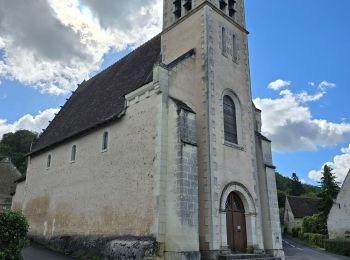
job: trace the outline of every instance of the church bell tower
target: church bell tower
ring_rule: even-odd
[[[199,201],[194,207],[195,211],[188,212],[189,204],[180,204],[182,208],[177,211],[171,207],[171,200],[167,205],[167,219],[190,217],[190,226],[180,221],[184,226],[179,228],[169,221],[166,224],[168,247],[169,251],[200,251],[202,259],[212,259],[217,252],[230,249],[237,252],[263,252],[266,248],[278,255],[282,247],[279,223],[277,198],[274,189],[275,185],[273,177],[267,180],[265,165],[272,165],[271,161],[264,163],[262,159],[271,157],[259,154],[260,116],[260,111],[255,108],[252,99],[250,83],[250,72],[248,56],[248,33],[245,27],[244,0],[164,0],[164,11],[162,39],[162,65],[167,71],[168,88],[167,93],[171,98],[181,101],[195,113],[195,132],[197,152],[197,162],[192,162],[196,167],[198,190],[193,194],[199,197],[192,201]],[[240,224],[231,218],[232,197],[239,201],[241,211]],[[176,198],[182,199],[189,195],[188,188],[175,189],[168,185],[167,194],[181,191]],[[269,173],[274,176],[273,168]],[[181,178],[178,182],[183,183]]]

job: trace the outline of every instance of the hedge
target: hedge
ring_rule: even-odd
[[[302,239],[312,245],[317,246],[323,248],[324,248],[324,242],[327,237],[328,236],[320,234],[314,233],[306,233],[302,234]]]
[[[324,245],[325,243],[325,249],[330,252],[342,255],[349,256],[350,256],[350,239],[345,239],[339,239],[325,240]]]

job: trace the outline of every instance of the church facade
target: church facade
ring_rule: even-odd
[[[143,250],[143,256],[170,259],[215,259],[224,251],[247,253],[267,253],[283,257],[274,167],[272,161],[271,142],[261,134],[261,111],[255,108],[251,95],[247,32],[245,25],[243,0],[164,0],[163,32],[101,73],[81,84],[33,146],[30,155],[26,181],[18,187],[13,204],[13,208],[22,210],[29,220],[31,236],[48,241],[56,241],[63,237],[78,237],[83,240],[93,237],[110,237],[109,243],[121,248],[129,241],[137,241],[144,245],[156,245],[154,250]]]

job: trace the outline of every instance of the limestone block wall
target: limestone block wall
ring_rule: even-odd
[[[219,0],[179,0],[179,3],[181,3],[181,17],[177,18],[174,13],[175,9],[174,0],[165,0],[163,6],[163,28],[165,29],[169,27],[185,17],[191,14],[195,9],[199,7],[205,2],[209,3],[220,12],[225,15],[229,19],[230,19],[238,24],[243,27],[245,27],[244,1],[245,0],[235,0],[235,8],[236,12],[233,18],[229,17],[228,5],[221,11],[220,6]],[[183,5],[188,2],[191,2],[191,6],[192,6],[191,10],[187,10]],[[227,5],[229,0],[224,0]]]
[[[220,197],[224,189],[229,183],[234,182],[241,184],[247,191],[248,197],[245,199],[241,193],[242,199],[248,201],[250,196],[253,200],[253,209],[246,209],[247,212],[253,213],[256,217],[253,222],[254,231],[247,230],[248,242],[248,247],[252,247],[256,249],[263,249],[262,228],[260,214],[260,198],[258,190],[257,169],[255,146],[255,121],[253,108],[251,100],[249,66],[247,44],[247,36],[245,31],[239,28],[211,9],[208,14],[209,18],[208,26],[209,38],[208,43],[210,47],[208,55],[210,64],[209,73],[212,77],[209,81],[210,100],[209,107],[209,114],[211,146],[211,170],[212,194],[213,236],[214,241],[213,245],[216,250],[228,243],[219,234],[223,232],[220,228],[221,219],[219,215],[220,207]],[[228,143],[224,138],[223,105],[223,95],[229,95],[235,103],[236,111],[238,139],[238,144]]]
[[[336,238],[350,237],[350,175],[349,173],[343,184],[341,189],[333,206],[328,217],[328,222],[327,220],[329,236],[331,239]]]
[[[27,178],[24,191],[22,184],[15,195],[14,208],[21,208],[29,221],[31,234],[48,238],[61,235],[114,235],[153,236],[156,232],[154,227],[155,219],[155,213],[158,209],[155,199],[155,174],[159,156],[157,152],[157,142],[159,137],[158,126],[158,116],[161,96],[155,93],[150,96],[145,96],[132,104],[127,108],[125,116],[116,122],[38,155],[32,158],[28,168]],[[102,140],[104,131],[108,131],[108,149],[102,152]],[[70,161],[71,149],[74,144],[78,148],[75,162]],[[47,155],[51,155],[51,167],[47,167]]]
[[[185,110],[171,100],[169,100],[168,135],[168,154],[166,206],[166,237],[165,250],[168,257],[185,252],[199,252],[198,221],[198,182],[197,159],[197,145],[195,133],[196,127],[195,114]]]

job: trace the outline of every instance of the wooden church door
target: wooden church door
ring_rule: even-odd
[[[245,213],[244,206],[241,200],[236,193],[232,192],[228,197],[226,203],[226,215],[227,235],[228,245],[231,250],[235,252],[241,253],[245,253],[247,248],[247,239],[246,228]]]

